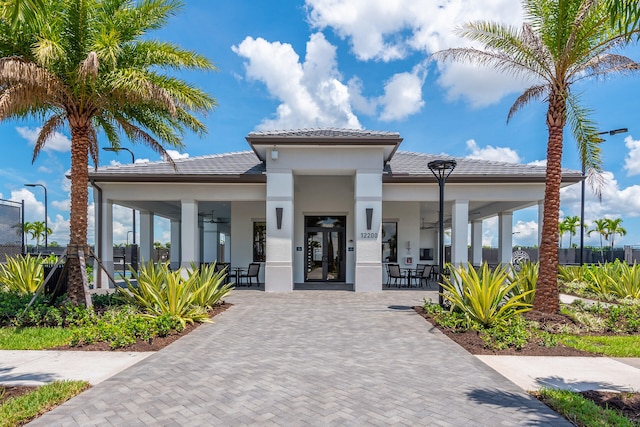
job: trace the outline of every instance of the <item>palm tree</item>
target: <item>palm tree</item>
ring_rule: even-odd
[[[508,120],[525,105],[535,100],[542,100],[547,103],[546,123],[548,128],[547,153],[542,238],[540,249],[540,269],[533,309],[550,313],[559,312],[559,297],[557,285],[558,247],[559,235],[558,230],[563,140],[564,126],[569,124],[576,140],[582,163],[587,169],[590,182],[594,183],[601,169],[600,146],[601,139],[597,134],[597,128],[589,117],[590,111],[581,106],[578,95],[570,89],[579,80],[616,73],[636,72],[640,65],[625,56],[608,53],[612,48],[620,46],[629,36],[625,27],[613,32],[610,25],[612,21],[606,2],[594,0],[523,0],[526,21],[520,28],[489,22],[467,23],[458,30],[459,35],[482,44],[485,49],[467,48],[448,49],[435,54],[436,58],[458,60],[480,65],[489,65],[500,71],[508,71],[535,82],[519,96],[509,111]]]
[[[566,222],[564,221],[560,221],[558,222],[559,242],[559,248],[562,248],[563,237],[564,233],[568,231]]]
[[[592,233],[596,232],[599,234],[600,240],[601,255],[601,259],[604,260],[603,247],[603,241],[602,243],[603,236],[608,242],[608,238],[607,219],[596,219],[593,223],[593,228],[587,232],[590,237]]]
[[[580,222],[580,217],[576,216],[568,216],[570,217],[566,217],[563,221],[565,224],[566,231],[569,232],[569,246],[571,249],[572,245],[572,237],[576,235],[576,230],[579,226],[581,221]]]
[[[611,238],[610,242],[611,248],[611,261],[613,261],[613,257],[614,241],[616,234],[623,236],[627,233],[626,229],[621,226],[622,218],[617,218],[615,219],[606,219],[606,225],[607,233]]]
[[[49,235],[52,233],[52,229],[46,226],[44,221],[36,221],[30,224],[30,228],[29,232],[31,236],[31,238],[36,240],[36,251],[39,252],[39,246],[41,239],[44,239],[45,235]]]
[[[172,0],[22,0],[0,2],[0,120],[30,117],[43,121],[33,152],[34,161],[53,133],[67,126],[71,134],[71,194],[69,256],[69,299],[78,304],[85,304],[84,284],[77,255],[80,249],[87,253],[88,169],[89,158],[98,166],[98,135],[104,135],[113,147],[118,148],[123,137],[152,148],[171,161],[163,146],[183,148],[182,137],[189,130],[201,135],[207,130],[193,113],[208,111],[215,106],[215,100],[205,93],[180,79],[166,74],[165,70],[197,69],[210,70],[215,68],[205,57],[172,44],[154,40],[148,32],[162,27],[180,8],[180,3]]]
[[[34,236],[33,231],[34,227],[33,223],[26,221],[28,222],[24,222],[23,227],[23,232],[28,235],[31,236],[32,239],[34,239]],[[28,253],[28,249],[27,247],[27,251]]]

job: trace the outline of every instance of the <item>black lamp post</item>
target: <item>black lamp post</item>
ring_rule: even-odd
[[[443,290],[441,283],[444,272],[444,186],[447,179],[455,168],[457,164],[456,160],[436,160],[428,163],[429,168],[437,180],[439,185],[439,267],[440,279],[438,284],[439,294],[438,302],[442,306],[444,302],[442,294]]]
[[[45,215],[45,251],[47,250],[48,246],[48,208],[47,193],[47,189],[45,185],[41,184],[24,184],[25,186],[30,187],[36,187],[38,186],[43,188],[44,190],[44,195]]]
[[[122,150],[127,151],[131,154],[132,163],[135,163],[135,156],[132,150],[129,149],[124,147],[115,148],[113,147],[103,147],[103,150],[117,153]],[[132,244],[135,245],[136,243],[135,231],[136,229],[136,222],[135,209],[132,209],[132,227],[133,231]]]
[[[581,182],[581,198],[580,221],[580,241],[579,264],[583,266],[584,260],[584,216],[585,194],[585,176],[586,168],[583,160],[582,162],[582,176],[583,178]],[[618,128],[620,129],[608,130],[610,131],[599,132],[598,135],[603,135],[608,134],[611,136],[622,133],[628,132],[628,128]]]

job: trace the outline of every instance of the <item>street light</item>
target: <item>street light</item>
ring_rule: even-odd
[[[581,192],[581,198],[580,221],[580,241],[579,264],[583,266],[584,258],[584,216],[585,194],[585,176],[586,168],[583,160],[582,163],[582,171]],[[628,128],[621,128],[612,130],[600,132],[596,133],[599,135],[603,135],[607,134],[611,136],[622,133],[628,132]]]
[[[42,184],[24,184],[25,186],[30,187],[41,187],[44,189],[45,219],[45,251],[47,250],[48,246],[48,213],[47,190],[46,186]]]
[[[444,186],[447,179],[455,168],[458,163],[454,160],[435,160],[428,163],[429,168],[437,180],[439,185],[439,267],[440,279],[438,284],[439,294],[438,300],[440,305],[442,306],[444,302],[443,297],[442,278],[444,274]]]
[[[129,149],[124,147],[114,148],[116,147],[103,147],[102,149],[106,151],[113,152],[117,153],[122,150],[127,151],[130,153],[133,165],[135,162],[135,156],[132,150]],[[132,217],[133,215],[132,222],[133,235],[132,244],[135,245],[136,243],[135,231],[136,229],[136,222],[135,209],[132,209]]]

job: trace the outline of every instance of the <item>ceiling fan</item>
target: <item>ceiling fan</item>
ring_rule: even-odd
[[[220,218],[215,216],[215,210],[211,210],[211,214],[203,214],[205,213],[199,214],[199,215],[203,217],[203,222],[210,223],[221,224],[225,224],[229,223],[229,219],[227,218]]]

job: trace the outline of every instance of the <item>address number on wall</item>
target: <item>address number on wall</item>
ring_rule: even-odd
[[[363,232],[365,233],[361,233],[360,237],[364,239],[377,239],[378,235],[378,233],[373,233]]]

